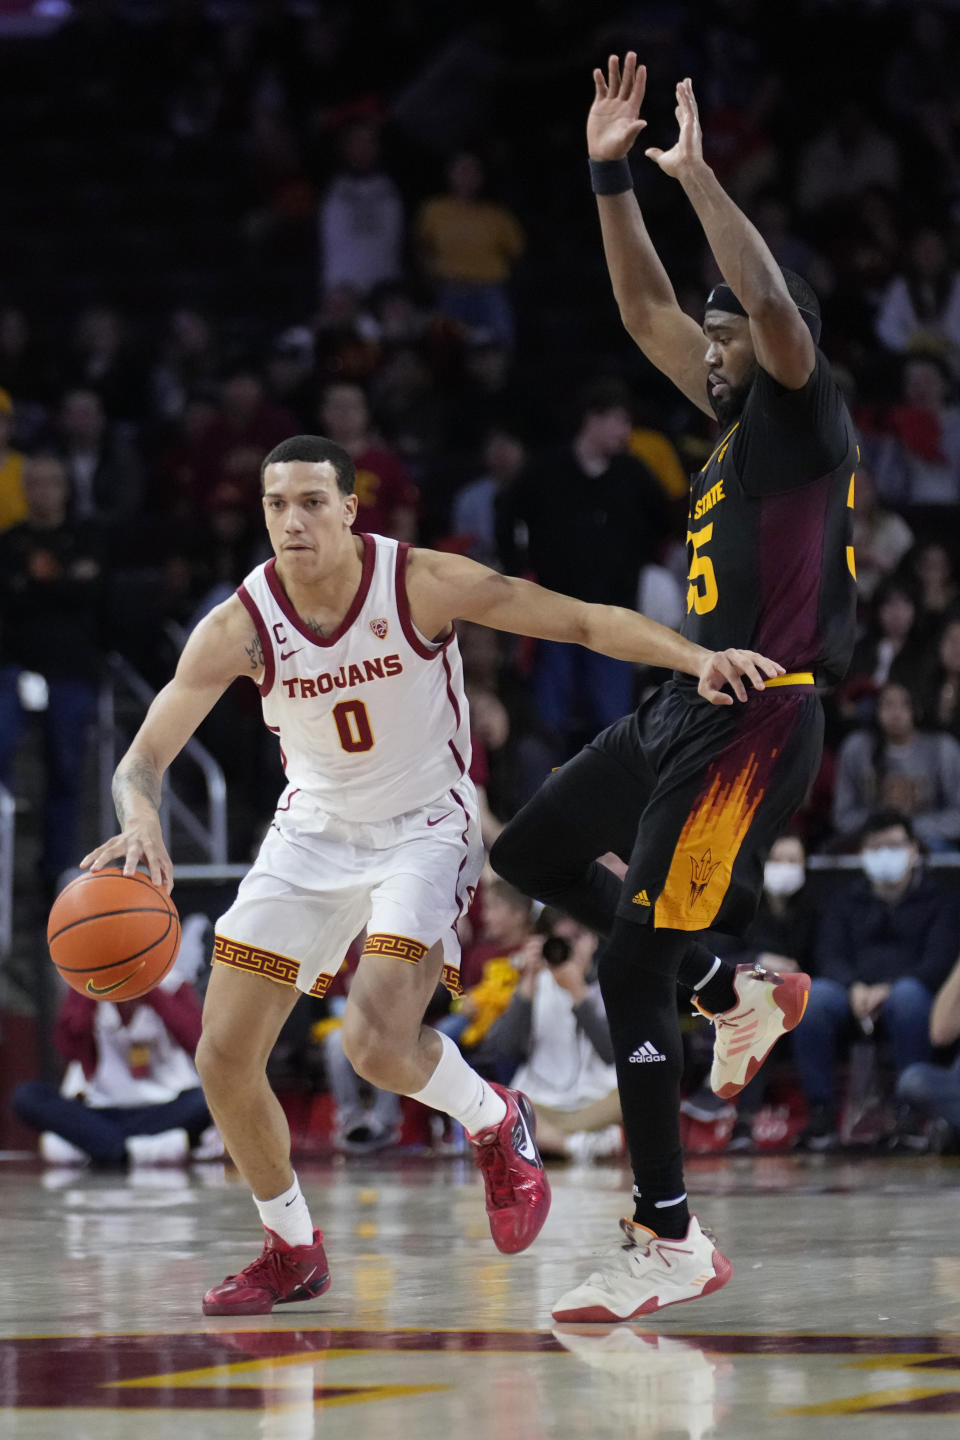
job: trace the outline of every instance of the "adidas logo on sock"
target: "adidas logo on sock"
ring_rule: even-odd
[[[630,1063],[646,1063],[665,1062],[666,1058],[651,1042],[647,1041],[635,1050],[629,1058]]]

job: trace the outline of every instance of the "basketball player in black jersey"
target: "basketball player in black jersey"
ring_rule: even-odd
[[[560,1300],[553,1313],[561,1321],[623,1321],[717,1290],[733,1269],[689,1213],[683,1179],[678,1108],[683,1053],[675,994],[678,980],[695,991],[694,1003],[716,1023],[713,1089],[731,1098],[751,1079],[778,1038],[802,1018],[810,979],[724,965],[692,937],[710,927],[738,934],[752,917],[762,886],[762,858],[803,800],[819,766],[824,721],[817,689],[843,676],[855,636],[855,579],[851,535],[854,471],[858,457],[852,422],[818,343],[820,305],[802,277],[781,271],[758,232],[729,198],[704,160],[699,118],[690,80],[676,86],[679,139],[671,149],[644,152],[687,193],[724,279],[708,296],[702,327],[683,312],[642,220],[626,156],[647,122],[638,118],[647,76],[632,52],[622,65],[611,56],[607,78],[598,70],[586,134],[606,258],[623,324],[647,357],[720,426],[716,449],[691,483],[687,544],[689,565],[685,635],[712,649],[731,643],[772,655],[787,671],[735,710],[710,708],[680,674],[553,775],[501,835],[491,855],[495,870],[527,893],[565,910],[606,937],[599,976],[612,1031],[625,1126],[635,1177],[633,1220],[621,1221],[626,1240],[595,1273]],[[596,859],[611,850],[629,866],[622,885]]]

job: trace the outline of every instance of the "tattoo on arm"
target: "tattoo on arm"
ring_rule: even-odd
[[[146,800],[158,811],[161,797],[161,779],[154,765],[143,756],[133,756],[121,762],[115,773],[112,786],[113,799],[121,827],[125,826],[128,816],[128,799],[132,796],[137,796]]]
[[[259,634],[255,634],[250,644],[245,645],[244,649],[250,659],[251,669],[257,671],[264,668],[264,655],[262,645]]]

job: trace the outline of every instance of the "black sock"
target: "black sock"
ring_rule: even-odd
[[[683,1052],[676,996],[677,967],[688,940],[684,934],[617,919],[599,961],[599,980],[611,1029],[625,1131],[634,1171],[635,1220],[665,1238],[683,1238],[690,1224],[686,1200],[679,1123],[680,1082],[683,1068]]]
[[[688,987],[693,993],[693,998],[711,1014],[717,1014],[729,1009],[738,1002],[733,986],[735,967],[727,962],[719,959],[709,948],[698,942],[690,942],[681,960],[678,972],[678,984]],[[706,982],[702,983],[707,975],[711,976]]]

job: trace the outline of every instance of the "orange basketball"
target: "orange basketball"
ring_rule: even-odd
[[[178,913],[167,892],[141,873],[127,877],[115,867],[83,874],[66,886],[53,903],[47,926],[47,939],[52,961],[66,982],[76,991],[91,998],[118,1001],[136,999],[153,989],[173,966],[180,946],[181,930]]]

